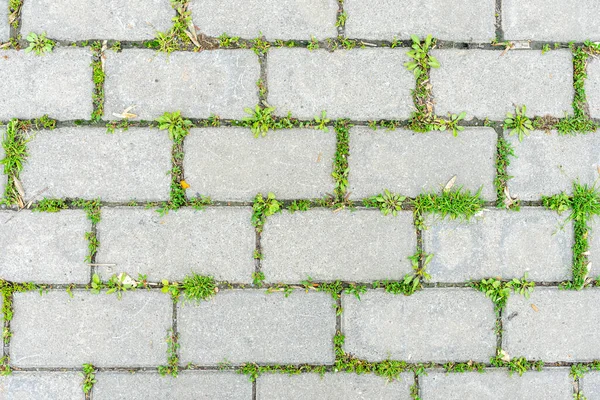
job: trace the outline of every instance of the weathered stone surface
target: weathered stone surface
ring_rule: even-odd
[[[583,378],[580,378],[579,382],[579,388],[580,392],[584,395],[586,399],[593,400],[600,399],[600,372],[596,371],[592,371],[585,374]]]
[[[172,299],[167,295],[156,291],[152,292],[144,291],[125,293],[120,300],[116,295],[96,294],[73,289],[73,299],[64,290],[47,292],[42,295],[36,292],[16,293],[14,297],[14,315],[11,325],[12,336],[10,345],[11,355],[11,363],[20,367],[80,367],[84,363],[90,363],[97,367],[108,366],[155,366],[166,363],[166,336],[172,325]]]
[[[495,353],[496,337],[494,331],[495,322],[493,304],[485,295],[468,288],[438,288],[419,291],[410,296],[393,295],[380,290],[370,291],[361,295],[361,301],[353,295],[344,294],[342,300],[343,311],[342,318],[342,326],[345,337],[345,352],[373,361],[378,361],[390,358],[414,362],[429,361],[442,362],[464,360],[487,362]]]
[[[84,234],[91,229],[91,223],[87,220],[84,210],[65,210],[58,213],[37,213],[25,210],[19,212],[11,211],[0,211],[0,269],[0,279],[22,282],[55,283],[88,283],[90,276],[90,269],[84,260],[88,253],[88,244]]]
[[[556,50],[542,55],[540,51],[518,50],[509,51],[503,55],[501,51],[491,50],[464,50],[446,49],[431,52],[441,64],[441,68],[431,70],[431,80],[435,102],[435,112],[439,115],[445,115],[449,112],[457,114],[466,110],[468,119],[475,117],[483,119],[504,120],[508,111],[514,113],[515,105],[526,105],[528,115],[564,117],[565,113],[572,114],[573,86],[573,69],[571,52],[567,50]]]
[[[167,133],[149,128],[132,128],[123,132],[117,131],[111,135],[106,133],[105,128],[79,127],[69,127],[48,131],[40,131],[28,145],[29,156],[20,176],[28,199],[37,195],[45,197],[95,198],[99,197],[106,201],[128,201],[134,199],[140,201],[153,201],[169,199],[170,177],[168,173],[171,168],[171,142]]]
[[[226,360],[235,364],[247,362],[270,363],[332,363],[334,359],[332,340],[335,333],[335,312],[330,294],[324,293],[296,291],[286,298],[281,294],[268,294],[263,290],[229,290],[221,292],[211,300],[197,305],[180,303],[178,313],[178,328],[180,335],[181,352],[180,361],[184,364],[190,362],[203,365],[216,365]]]
[[[39,56],[32,52],[28,53],[14,50],[3,50],[0,59],[0,75],[7,77],[27,77],[22,79],[4,79],[0,81],[0,120],[7,120],[14,118],[26,119],[39,117],[46,114],[53,118],[62,120],[79,119],[89,119],[92,112],[92,96],[93,88],[91,63],[92,59],[89,49],[79,48],[55,48],[52,53]]]
[[[415,84],[413,74],[404,67],[403,63],[408,59],[404,50],[383,48],[373,49],[340,50],[332,53],[325,50],[311,50],[300,48],[274,48],[269,51],[268,60],[268,104],[277,108],[277,113],[285,116],[290,110],[293,116],[309,119],[319,116],[323,110],[327,111],[327,118],[378,119],[407,119],[413,107],[411,92]]]
[[[0,0],[0,42],[5,42],[9,40],[10,32],[10,26],[8,22],[9,4],[8,0]]]
[[[30,32],[46,32],[48,37],[55,39],[68,40],[106,39],[123,40],[147,40],[155,37],[157,31],[163,32],[169,30],[172,25],[171,18],[176,15],[169,2],[162,0],[130,0],[126,3],[118,0],[90,0],[78,2],[74,2],[67,0],[30,0],[23,3],[21,14],[22,25],[21,32],[26,34]]]
[[[215,200],[233,200],[252,201],[256,194],[274,192],[278,199],[321,198],[333,191],[332,162],[336,148],[336,140],[334,132],[324,132],[306,129],[294,130],[269,131],[266,137],[255,138],[250,129],[238,128],[207,128],[192,130],[185,140],[184,170],[187,183],[191,185],[187,195],[195,196],[200,194],[209,196]]]
[[[591,264],[591,269],[590,276],[594,277],[600,275],[599,270],[600,272],[600,219],[597,215],[591,218],[591,230],[588,231],[588,238],[590,247],[589,252],[588,259]]]
[[[253,108],[258,102],[258,90],[255,84],[259,78],[259,65],[257,56],[250,50],[219,50],[198,52],[175,52],[169,55],[159,54],[152,50],[131,49],[116,53],[109,52],[106,56],[105,119],[116,119],[114,113],[120,114],[130,106],[137,106],[130,111],[142,119],[154,119],[166,112],[180,111],[184,117],[203,118],[214,114],[224,118],[242,118],[247,116],[243,109],[249,107]]]
[[[600,118],[600,61],[599,61],[591,57],[587,65],[587,78],[585,81],[585,88],[591,117],[596,118]]]
[[[412,270],[411,263],[407,258],[416,252],[416,233],[413,223],[413,217],[411,211],[400,211],[397,216],[383,216],[379,210],[341,211],[333,213],[330,209],[315,209],[291,214],[286,211],[269,217],[262,233],[261,242],[264,258],[262,262],[262,269],[268,282],[289,282],[298,283],[309,277],[316,280],[372,281],[382,279],[399,279]]]
[[[200,211],[185,209],[170,212],[162,217],[154,210],[134,208],[108,208],[103,210],[102,219],[97,227],[98,237],[101,245],[96,258],[97,263],[117,265],[108,267],[100,267],[101,274],[106,280],[114,273],[125,272],[134,278],[141,274],[147,275],[150,281],[171,280],[181,280],[184,276],[194,273],[213,276],[218,280],[251,283],[254,270],[253,252],[255,247],[255,232],[251,222],[251,211],[249,207],[213,207]]]
[[[468,222],[430,217],[426,223],[429,228],[423,231],[424,250],[435,255],[427,267],[433,282],[462,282],[500,276],[505,279],[520,278],[527,274],[528,280],[543,281],[560,281],[570,279],[571,273],[573,234],[572,222],[565,223],[565,218],[553,211],[531,207],[522,207],[519,212],[502,210],[486,209]]]
[[[80,373],[72,372],[26,372],[16,371],[7,376],[0,376],[0,394],[2,399],[7,400],[25,400],[29,399],[42,400],[71,399],[83,399],[81,384],[83,378]]]
[[[454,175],[458,178],[454,184],[475,192],[481,188],[481,197],[487,200],[494,200],[496,196],[494,185],[497,134],[492,128],[467,128],[454,137],[451,132],[443,132],[417,133],[405,130],[386,131],[382,130],[374,131],[366,127],[353,127],[350,134],[349,179],[351,197],[358,199],[365,198],[380,193],[385,189],[408,196],[414,197],[426,191],[439,192]]]

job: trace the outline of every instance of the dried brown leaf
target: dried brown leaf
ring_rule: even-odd
[[[539,308],[534,304],[531,304],[531,308],[536,312],[539,312]]]
[[[454,185],[457,179],[457,177],[455,174],[447,183],[444,188],[443,191],[444,192],[448,192]]]

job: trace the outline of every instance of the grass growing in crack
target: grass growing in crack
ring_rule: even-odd
[[[260,375],[267,373],[275,373],[291,375],[297,375],[303,373],[318,373],[323,377],[326,371],[326,366],[317,366],[305,364],[303,365],[272,365],[260,366],[254,363],[244,363],[237,372],[240,374],[246,375],[251,382],[254,382]]]
[[[314,290],[318,292],[324,292],[329,293],[334,300],[333,306],[336,310],[336,315],[341,315],[343,309],[339,306],[338,301],[341,297],[341,293],[344,291],[344,287],[341,281],[325,282],[317,283],[319,282],[313,282],[311,277],[306,277],[308,278],[301,282],[306,292],[310,290]],[[362,288],[356,288],[351,290],[356,296],[356,291],[362,293]],[[289,286],[289,291],[293,290],[293,287]]]
[[[326,117],[326,111],[322,110],[321,116],[315,116],[314,119],[316,123],[315,129],[321,130],[325,132],[329,132],[327,125],[330,121],[331,120]]]
[[[469,190],[463,190],[460,186],[454,190],[444,190],[441,194],[431,193],[422,194],[416,197],[413,201],[414,211],[418,227],[424,227],[424,214],[435,214],[439,215],[443,218],[449,217],[451,219],[468,220],[481,210],[485,202],[480,198],[481,188],[473,195]]]
[[[427,281],[431,278],[427,270],[427,266],[431,261],[434,255],[432,254],[427,254],[421,250],[414,254],[415,255],[408,257],[412,265],[413,273],[406,274],[402,280],[398,281],[386,280],[373,282],[372,287],[373,289],[382,288],[388,293],[393,294],[402,294],[408,296],[423,288],[423,283]]]
[[[192,208],[197,211],[201,211],[205,209],[207,205],[208,206],[213,204],[212,200],[209,196],[205,196],[201,195],[200,196],[190,199],[189,203]]]
[[[29,43],[28,47],[25,50],[26,53],[32,52],[38,55],[43,55],[52,51],[55,45],[55,42],[47,38],[45,32],[38,35],[38,34],[32,32],[27,35],[26,39]]]
[[[509,281],[505,281],[495,278],[484,279],[477,282],[470,282],[469,286],[485,294],[494,303],[496,311],[504,308],[511,292],[514,292],[524,296],[525,298],[529,298],[530,294],[534,289],[535,283],[527,280],[527,273],[526,275],[520,279],[514,278]]]
[[[392,193],[386,188],[383,193],[363,200],[363,205],[367,207],[379,208],[384,216],[386,216],[391,213],[393,216],[397,216],[398,211],[402,211],[402,205],[406,198],[407,197]]]
[[[266,198],[260,193],[256,195],[253,205],[253,212],[251,222],[258,232],[262,231],[267,218],[272,215],[281,212],[283,207],[283,203],[277,200],[274,193],[269,192]]]
[[[413,42],[412,49],[406,54],[412,59],[404,63],[405,68],[414,73],[415,78],[418,78],[423,75],[431,68],[439,68],[440,65],[436,58],[429,54],[429,51],[435,46],[435,39],[433,39],[431,35],[428,35],[422,43],[420,39],[417,35],[410,35]]]
[[[170,375],[177,378],[179,371],[179,359],[177,353],[180,346],[178,342],[178,336],[172,329],[169,330],[166,338],[167,346],[167,365],[162,365],[158,367],[158,373],[162,376]]]
[[[184,301],[195,301],[197,302],[210,300],[218,291],[218,287],[216,282],[212,276],[204,276],[194,273],[185,277],[182,282],[170,282],[164,278],[162,281],[162,293],[169,293],[176,301],[183,295]]]
[[[94,384],[97,382],[95,376],[95,367],[91,364],[83,364],[82,368],[83,372],[84,381],[83,379],[82,387],[84,394],[89,394],[92,389]]]
[[[473,372],[477,371],[477,372],[481,373],[485,372],[485,364],[471,361],[464,363],[448,362],[443,365],[445,371],[449,373],[456,373]]]
[[[300,211],[307,211],[311,208],[311,204],[310,200],[300,199],[302,200],[294,200],[287,208],[290,213],[292,213]]]
[[[12,374],[12,370],[10,366],[10,360],[9,356],[4,356],[0,358],[0,376],[7,376]]]
[[[27,144],[29,140],[24,134],[22,122],[16,119],[12,119],[7,125],[3,138],[2,145],[5,153],[5,157],[1,162],[3,166],[4,173],[8,178],[8,183],[5,188],[4,201],[9,204],[15,204],[20,196],[18,188],[15,182],[18,181],[19,175],[23,168],[25,160],[28,155],[27,150]]]
[[[65,200],[59,199],[52,199],[44,198],[35,205],[33,209],[34,212],[48,212],[53,213],[58,212],[65,209],[68,209],[68,205]]]
[[[171,113],[166,112],[160,117],[155,120],[159,124],[158,126],[160,130],[168,130],[169,136],[174,143],[178,144],[182,143],[184,138],[188,135],[190,130],[193,126],[193,123],[189,120],[182,117],[180,111],[176,111]]]
[[[526,115],[526,107],[524,104],[522,107],[516,106],[515,110],[515,114],[511,113],[507,113],[507,117],[504,121],[504,127],[511,130],[509,134],[510,136],[517,135],[520,142],[524,137],[529,135],[530,131],[534,129],[533,123]]]
[[[116,129],[118,129],[121,131],[126,131],[128,130],[130,125],[129,120],[125,119],[121,119],[123,120],[114,121],[110,121],[106,123],[106,125],[107,133],[112,134],[114,134]]]
[[[171,28],[166,32],[158,32],[155,39],[146,43],[146,47],[169,54],[177,50],[184,48],[192,43],[190,36],[194,37],[196,32],[191,17],[191,12],[187,10],[188,4],[188,0],[171,0],[171,6],[176,11],[176,15],[172,18],[173,24]]]
[[[132,291],[141,286],[138,281],[134,280],[128,275],[125,273],[121,273],[112,275],[107,282],[102,282],[97,273],[92,276],[92,281],[89,288],[93,294],[99,294],[102,290],[106,290],[106,294],[116,294],[118,299],[121,299],[123,294],[128,291]],[[146,276],[140,275],[140,281],[144,280]]]
[[[251,115],[242,119],[246,126],[250,127],[253,133],[256,138],[262,135],[264,137],[267,133],[269,129],[275,129],[276,121],[272,114],[276,109],[273,107],[268,107],[262,108],[257,105],[254,110],[250,108],[245,108],[246,113]]]
[[[335,182],[334,195],[334,206],[343,206],[349,204],[347,197],[347,193],[349,169],[348,158],[350,154],[349,139],[349,131],[352,125],[350,124],[348,120],[340,119],[335,122],[334,129],[336,133],[336,152],[334,156],[333,170],[332,175]]]
[[[263,272],[262,271],[252,272],[253,285],[258,287],[262,287],[263,283],[266,278]]]
[[[490,361],[491,365],[495,367],[503,367],[508,368],[509,374],[518,373],[521,377],[526,371],[534,370],[541,371],[544,365],[544,362],[540,360],[536,361],[530,361],[523,357],[513,358],[511,359],[506,357],[505,353],[499,348],[497,355],[491,358]]]
[[[310,51],[311,51],[319,49],[319,44],[318,40],[314,37],[311,37],[311,39],[307,45],[307,49]]]
[[[514,149],[510,143],[500,137],[497,144],[496,163],[496,175],[494,181],[497,196],[496,205],[499,208],[504,208],[518,210],[520,205],[518,200],[516,201],[512,199],[508,193],[507,184],[511,176],[508,175],[508,168],[510,164],[510,157],[515,157]]]
[[[31,282],[25,283],[20,283],[10,282],[0,279],[0,293],[2,297],[2,313],[6,321],[12,320],[13,314],[12,300],[14,292],[15,293],[25,292],[35,290],[42,290],[46,287],[35,284]]]
[[[94,224],[99,223],[101,218],[101,201],[99,198],[92,200],[86,200],[78,199],[71,201],[71,206],[75,207],[79,207],[83,208],[86,212],[87,218]]]
[[[226,33],[224,33],[219,36],[218,37],[219,43],[219,47],[224,48],[229,48],[236,47],[240,44],[239,43],[240,38],[236,36],[230,36]]]
[[[93,110],[91,115],[91,119],[94,123],[100,121],[104,113],[104,88],[105,76],[102,59],[103,47],[102,42],[95,42],[91,47],[94,54],[93,60],[91,66],[92,66],[94,87],[93,96]]]
[[[252,45],[251,48],[258,56],[266,54],[271,45],[268,41],[263,38],[265,37],[258,37],[256,38],[251,40]]]

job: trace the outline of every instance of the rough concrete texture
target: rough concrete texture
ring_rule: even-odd
[[[0,42],[5,42],[9,40],[10,32],[10,26],[8,21],[9,15],[9,0],[0,0]]]
[[[192,12],[193,22],[200,27],[201,32],[210,36],[218,36],[226,32],[229,36],[239,36],[243,38],[253,38],[264,35],[267,40],[284,39],[301,39],[308,40],[313,36],[320,39],[328,38],[337,36],[336,23],[338,4],[337,0],[304,0],[300,1],[260,0],[252,0],[240,2],[224,2],[220,0],[191,0],[189,8]]]
[[[375,400],[393,399],[402,400],[411,400],[410,387],[414,382],[413,373],[403,373],[400,379],[389,382],[384,378],[373,375],[341,374],[326,373],[322,378],[319,374],[308,373],[300,375],[291,376],[278,374],[265,374],[258,378],[256,390],[256,400],[277,400],[282,399],[293,400],[318,399]]]
[[[217,399],[246,400],[252,398],[252,383],[245,376],[231,372],[209,371],[181,371],[176,378],[169,376],[161,376],[155,372],[140,372],[133,374],[126,372],[100,372],[96,374],[97,382],[94,386],[94,400],[144,400],[148,399],[159,400],[175,399],[180,400],[208,400]]]
[[[180,336],[180,362],[185,365],[189,362],[204,365],[214,365],[226,361],[237,364],[251,361],[261,363],[319,363],[323,364],[332,363],[334,359],[332,339],[335,334],[335,310],[332,306],[333,300],[329,294],[323,293],[296,291],[286,298],[281,293],[269,294],[262,290],[229,290],[219,294],[214,299],[196,304],[185,303],[178,306],[178,328]]]
[[[142,119],[154,119],[166,112],[180,111],[184,117],[193,118],[209,117],[212,113],[223,118],[242,118],[247,116],[243,109],[249,107],[253,108],[258,102],[258,91],[256,84],[259,78],[259,65],[257,56],[250,50],[229,51],[225,50],[204,51],[199,53],[187,52],[176,52],[169,55],[160,54],[151,50],[130,49],[117,53],[110,52],[106,54],[105,119],[119,119],[114,114],[120,114],[129,107],[136,106],[130,111]]]
[[[41,400],[72,399],[83,399],[83,395],[81,386],[82,378],[81,373],[73,372],[38,372],[30,371],[26,372],[16,371],[6,376],[0,376],[0,397],[4,400],[26,400],[30,399]]]
[[[600,62],[594,58],[590,58],[587,65],[587,78],[585,81],[585,89],[589,107],[589,111],[592,118],[600,118]]]
[[[350,185],[349,190],[352,198],[361,199],[381,193],[386,189],[406,196],[415,197],[421,193],[428,191],[439,192],[456,175],[455,187],[461,186],[475,193],[481,188],[481,197],[486,200],[495,200],[496,196],[494,185],[497,134],[492,128],[467,128],[454,137],[451,132],[432,132],[424,134],[405,130],[388,131],[384,130],[374,131],[367,127],[353,127],[350,133],[349,179]]]
[[[92,112],[92,100],[91,95],[93,91],[92,70],[90,65],[92,61],[90,50],[86,48],[62,48],[56,47],[52,53],[39,56],[32,52],[28,53],[14,50],[3,50],[0,59],[0,75],[7,77],[24,77],[20,79],[4,79],[0,81],[0,120],[7,120],[14,118],[26,119],[39,117],[46,114],[53,118],[62,120],[81,119],[89,119]]]
[[[327,111],[327,118],[378,119],[407,119],[413,107],[411,92],[415,84],[413,74],[402,66],[408,59],[404,50],[383,48],[371,49],[340,50],[332,53],[325,50],[309,50],[301,48],[274,48],[269,51],[268,60],[268,103],[276,108],[279,115],[286,115],[290,110],[295,117],[310,119],[320,115],[323,110]]]
[[[495,20],[494,16],[495,0],[470,0],[458,2],[451,0],[440,0],[433,2],[424,2],[417,0],[381,0],[377,1],[361,0],[344,0],[344,11],[349,15],[345,25],[345,32],[348,37],[357,38],[391,40],[395,37],[408,40],[414,34],[424,38],[429,34],[438,39],[444,40],[478,42],[488,42],[495,37]]]
[[[251,211],[249,207],[226,207],[210,208],[200,211],[185,209],[170,212],[162,217],[153,209],[134,209],[122,207],[103,210],[102,219],[97,226],[98,238],[101,245],[95,260],[102,264],[117,264],[113,266],[99,267],[101,276],[105,279],[116,273],[125,272],[134,278],[141,274],[147,275],[150,281],[171,280],[180,280],[185,276],[193,273],[212,276],[218,280],[226,280],[232,282],[251,282],[255,264],[252,256],[255,246],[255,232],[251,222]]]
[[[486,362],[495,355],[496,337],[494,331],[495,322],[493,304],[485,295],[468,288],[439,288],[437,289],[426,289],[409,296],[388,294],[381,290],[370,291],[361,295],[360,301],[353,295],[344,294],[342,298],[342,328],[345,335],[345,352],[372,361],[378,361],[386,359],[397,359],[415,362],[427,361],[444,362],[451,360],[468,360]]]
[[[290,213],[286,211],[268,218],[261,237],[261,243],[263,255],[262,268],[268,282],[290,282],[299,283],[309,277],[315,280],[373,281],[383,279],[400,279],[407,273],[412,271],[411,262],[407,259],[416,252],[416,234],[411,211],[401,211],[395,218],[391,215],[383,216],[379,210],[344,211],[334,212],[328,209],[315,209],[310,211]]]
[[[68,127],[47,131],[39,131],[28,144],[29,157],[20,176],[28,199],[38,196],[60,198],[101,198],[106,201],[156,201],[168,199],[170,187],[171,151],[172,144],[167,133],[150,128],[131,128],[125,132],[117,131],[113,134],[107,134],[105,127]]]
[[[91,223],[87,220],[84,210],[65,210],[58,213],[35,213],[31,211],[24,210],[19,212],[11,211],[0,211],[0,275],[0,279],[22,282],[53,283],[88,283],[90,275],[90,268],[84,260],[88,253],[88,243],[84,236],[86,232],[91,230]]]
[[[584,395],[587,400],[593,400],[600,399],[600,371],[592,371],[585,374],[583,378],[580,378],[579,383],[579,391]]]
[[[589,262],[591,262],[591,269],[590,276],[594,277],[600,275],[600,218],[597,216],[593,216],[591,220],[591,228],[588,232],[589,246],[590,246],[588,258]]]
[[[573,226],[571,222],[565,222],[565,216],[559,216],[556,212],[534,207],[522,207],[519,212],[503,210],[486,209],[468,222],[430,217],[426,222],[428,228],[422,232],[425,252],[435,254],[427,268],[434,282],[462,282],[500,276],[505,279],[520,278],[527,274],[528,280],[553,282],[571,279],[571,273],[573,234]]]
[[[73,290],[73,299],[63,290],[47,292],[41,295],[37,292],[15,293],[14,298],[14,316],[11,322],[11,363],[20,367],[80,367],[84,363],[90,363],[97,367],[108,366],[153,366],[165,364],[167,347],[165,339],[172,324],[173,303],[169,295],[158,292],[142,291],[127,293],[119,300],[115,294],[92,294],[86,291]]]
[[[265,137],[256,138],[248,128],[207,128],[192,130],[185,140],[185,150],[184,167],[186,182],[191,185],[187,196],[208,195],[214,200],[231,200],[252,201],[257,193],[275,192],[278,199],[321,198],[333,191],[332,162],[336,148],[336,138],[332,129],[328,132],[305,129],[273,131],[269,131]]]
[[[520,376],[515,373],[511,375],[506,370],[488,369],[483,373],[472,372],[462,373],[450,373],[439,371],[431,371],[419,378],[421,398],[429,400],[480,400],[484,399],[505,400],[525,399],[532,400],[565,400],[573,398],[573,380],[569,376],[570,368],[546,368],[540,372],[535,371],[527,372]]]
[[[434,50],[431,54],[436,57],[441,64],[441,68],[431,70],[431,80],[435,102],[435,112],[439,115],[445,115],[449,112],[457,114],[463,111],[467,112],[467,120],[475,117],[483,119],[504,120],[508,111],[514,113],[515,105],[527,105],[527,115],[564,117],[565,113],[572,114],[573,87],[573,69],[571,52],[567,50],[556,50],[542,55],[539,50],[512,50],[502,55],[502,51],[492,50],[464,50],[449,49],[445,50]]]
[[[171,28],[172,24],[171,18],[175,16],[175,11],[167,1],[161,0],[130,0],[126,3],[118,0],[90,0],[79,2],[74,2],[67,0],[30,0],[23,3],[21,14],[22,25],[21,32],[26,34],[30,32],[46,32],[48,37],[55,39],[68,40],[110,39],[119,40],[147,40],[152,39],[156,36],[156,32],[166,32]]]
[[[510,355],[515,357],[520,356],[536,360],[542,359],[546,362],[569,361],[591,361],[600,357],[600,352],[599,348],[600,336],[596,321],[600,317],[597,305],[600,300],[600,290],[590,289],[579,291],[571,291],[537,287],[529,299],[516,295],[511,296],[503,313],[503,349]]]

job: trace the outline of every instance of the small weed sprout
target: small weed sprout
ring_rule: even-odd
[[[252,273],[253,285],[258,287],[262,287],[263,283],[266,278],[263,272],[261,271],[257,271],[259,272],[254,272]]]
[[[158,122],[160,130],[168,130],[170,138],[177,144],[182,143],[184,137],[188,135],[189,131],[193,126],[191,121],[182,117],[180,111],[176,111],[172,113],[166,112],[160,117],[155,120]]]
[[[434,46],[434,41],[431,35],[427,36],[424,42],[421,42],[420,38],[415,35],[411,35],[413,43],[412,48],[413,49],[406,54],[413,59],[403,64],[409,71],[413,71],[414,75],[417,79],[426,72],[428,67],[433,68],[439,68],[440,65],[436,58],[429,54],[428,55],[429,50]]]
[[[330,121],[330,119],[327,119],[326,115],[326,111],[323,110],[320,117],[316,115],[314,119],[317,124],[315,128],[316,129],[321,130],[325,132],[329,132],[327,125]]]
[[[84,394],[88,394],[91,390],[93,386],[96,382],[95,373],[95,367],[91,364],[83,364],[82,368],[83,370],[83,375],[84,379],[82,385],[82,387]]]
[[[257,105],[254,110],[247,108],[244,111],[250,115],[248,117],[244,117],[242,120],[245,124],[245,126],[249,126],[255,137],[257,138],[261,136],[265,137],[269,129],[275,129],[275,120],[272,114],[275,110],[275,107],[270,107],[262,108]]]
[[[314,37],[311,37],[311,41],[308,43],[307,48],[310,51],[316,50],[319,48],[319,44],[318,40]]]
[[[466,117],[466,112],[462,112],[459,114],[448,114],[448,119],[444,120],[440,118],[440,125],[438,128],[440,131],[451,130],[454,137],[458,136],[458,132],[465,130],[463,126],[458,125],[460,121]]]
[[[275,198],[274,194],[270,192],[265,199],[261,193],[257,194],[254,200],[253,207],[252,223],[256,228],[257,231],[262,231],[264,225],[267,217],[279,212],[281,212],[283,204]]]
[[[511,130],[509,136],[518,135],[519,141],[522,141],[525,136],[529,135],[529,132],[533,130],[534,128],[532,121],[526,116],[526,107],[524,104],[522,107],[516,106],[515,114],[507,113],[507,117],[504,121],[504,127]]]
[[[37,34],[32,32],[27,35],[26,39],[29,43],[28,47],[25,50],[26,54],[33,51],[36,55],[43,55],[52,51],[55,45],[55,42],[47,38],[45,33]]]
[[[386,216],[391,213],[393,216],[397,216],[397,212],[402,209],[402,204],[406,197],[398,194],[391,193],[388,189],[384,189],[384,193],[363,200],[363,204],[367,207],[375,207],[380,209],[384,216]]]

